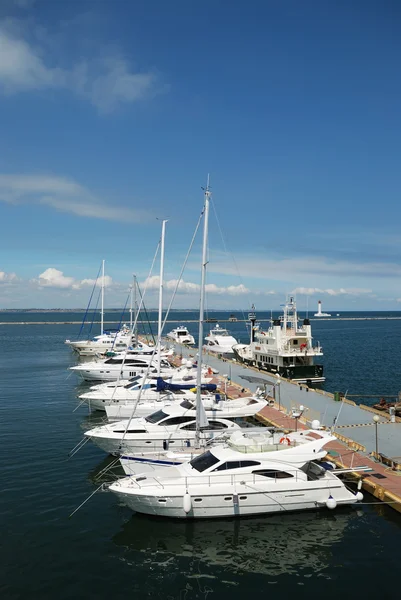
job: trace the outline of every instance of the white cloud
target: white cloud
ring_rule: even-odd
[[[83,186],[68,178],[46,175],[34,175],[18,174],[14,175],[0,174],[0,200],[12,204],[31,202],[48,206],[60,211],[70,213],[79,216],[123,222],[136,223],[148,220],[151,215],[145,210],[121,207],[112,202],[104,203]]]
[[[31,283],[38,285],[40,287],[47,287],[65,289],[72,289],[77,290],[84,286],[92,286],[96,283],[94,279],[89,279],[77,280],[73,277],[69,276],[65,276],[63,272],[57,269],[50,267],[40,274],[38,279],[32,279]],[[105,287],[110,287],[113,282],[111,277],[106,275],[104,278]],[[97,282],[97,287],[101,286],[100,277]]]
[[[125,59],[118,55],[94,60],[84,59],[78,64],[68,68],[62,65],[52,64],[53,56],[45,57],[43,49],[22,37],[21,30],[17,32],[16,28],[11,28],[6,20],[0,23],[0,91],[6,94],[49,89],[67,90],[90,101],[101,113],[109,113],[123,104],[133,103],[166,90],[166,86],[160,86],[156,74],[149,72],[133,72]]]
[[[214,284],[206,284],[205,289],[207,293],[221,295],[225,294],[234,296],[247,294],[251,291],[242,284],[236,286],[220,287]],[[188,282],[181,280],[178,287],[178,293],[200,293],[200,285],[196,283]],[[142,285],[144,289],[153,290],[159,289],[159,284],[160,280],[159,276],[152,276],[145,280]],[[174,279],[164,281],[164,289],[170,291],[174,291],[177,285],[178,280]]]
[[[101,287],[101,278],[98,278],[98,280],[92,279],[84,279],[80,281],[80,286],[92,286],[96,283],[97,287]],[[104,285],[105,287],[109,287],[114,284],[113,283],[112,277],[105,275],[104,278]]]
[[[0,284],[3,283],[15,283],[19,281],[19,279],[15,273],[7,273],[3,271],[0,271]]]
[[[371,294],[373,290],[362,288],[341,288],[336,290],[329,288],[328,289],[312,288],[299,287],[291,291],[292,295],[293,294],[313,295],[318,294],[326,294],[330,296],[336,296],[349,295],[356,296],[366,294]]]

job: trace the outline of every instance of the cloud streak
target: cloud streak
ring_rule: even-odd
[[[158,76],[151,72],[134,72],[125,58],[118,54],[97,59],[83,59],[78,63],[69,67],[52,64],[49,59],[54,57],[46,57],[44,50],[39,43],[35,45],[23,37],[21,32],[11,27],[7,21],[1,21],[0,26],[0,92],[7,95],[25,92],[51,89],[70,92],[89,101],[102,114],[110,113],[125,104],[131,104],[167,91],[167,86],[160,84]]]
[[[371,294],[373,290],[362,288],[347,288],[349,289],[341,288],[336,290],[329,288],[328,289],[312,288],[299,287],[291,291],[292,295],[293,294],[313,295],[318,294],[326,294],[330,296],[345,296],[343,295],[358,296],[364,294]]]
[[[93,286],[96,280],[92,279],[88,279],[78,280],[73,277],[64,275],[62,271],[52,267],[48,267],[43,273],[41,273],[37,279],[33,279],[29,282],[40,287],[46,287],[64,289],[69,289],[78,290],[85,286]],[[104,278],[104,283],[105,287],[110,287],[113,283],[112,278],[106,275]],[[97,281],[97,286],[101,287],[101,280],[100,277]]]
[[[7,273],[3,271],[0,271],[0,284],[15,283],[16,283],[20,280],[15,273]]]
[[[119,206],[112,202],[107,203],[99,199],[83,186],[68,178],[45,175],[30,175],[22,174],[16,175],[0,174],[0,201],[12,204],[31,203],[45,205],[60,211],[80,216],[113,221],[131,223],[138,223],[148,221],[152,216],[148,211]]]
[[[230,263],[223,254],[215,253],[208,266],[210,272],[227,275],[234,275],[238,276],[238,272],[252,278],[268,280],[303,282],[307,279],[312,280],[337,277],[338,278],[392,278],[401,276],[401,265],[393,261],[386,262],[374,261],[365,262],[338,260],[334,260],[324,256],[305,256],[293,258],[281,257],[270,259],[251,254],[236,256],[236,265]]]
[[[238,285],[233,285],[225,287],[221,287],[214,284],[206,284],[205,288],[206,292],[211,294],[237,296],[251,293],[249,292],[251,291],[242,284]],[[191,294],[200,292],[200,285],[196,283],[188,282],[180,280],[177,292],[183,294]],[[153,290],[159,289],[159,284],[160,280],[159,276],[152,276],[145,280],[142,285],[144,289]],[[173,292],[177,285],[178,280],[174,279],[164,281],[164,289]]]

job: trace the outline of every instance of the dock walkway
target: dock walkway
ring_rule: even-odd
[[[243,365],[232,360],[223,359],[204,353],[203,362],[217,370],[220,374],[213,379],[223,390],[226,385],[229,397],[237,397],[264,387],[272,402],[257,415],[260,421],[282,428],[291,430],[310,427],[311,421],[318,419],[323,426],[330,428],[335,424],[335,434],[338,440],[327,445],[331,459],[338,465],[348,468],[367,466],[373,469],[371,473],[355,476],[363,478],[363,488],[380,500],[388,503],[393,508],[401,513],[401,471],[396,463],[401,462],[401,419],[391,422],[390,417],[369,407],[357,405],[351,401],[337,402],[331,393],[311,388],[254,368]],[[197,359],[197,353],[195,349],[175,344],[175,352],[178,360],[185,358]],[[305,407],[302,417],[296,421],[291,415],[291,408]],[[378,454],[376,454],[376,429],[373,417],[377,413],[379,417],[378,430]]]

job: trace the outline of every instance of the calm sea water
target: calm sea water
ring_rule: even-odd
[[[180,523],[134,515],[107,492],[99,492],[70,520],[68,515],[100,485],[96,477],[109,461],[100,450],[88,444],[69,461],[68,453],[82,437],[82,432],[96,421],[82,408],[75,412],[77,393],[84,389],[66,368],[74,362],[70,350],[63,343],[66,338],[74,338],[78,325],[12,325],[0,325],[1,373],[0,429],[1,435],[1,491],[0,495],[1,545],[0,595],[6,599],[126,598],[128,593],[136,598],[190,599],[195,598],[241,599],[248,593],[264,598],[268,593],[309,598],[320,593],[326,598],[334,598],[343,593],[371,598],[394,598],[399,585],[398,563],[401,523],[400,515],[383,505],[373,504],[339,510],[333,513],[326,511],[246,519]],[[399,389],[401,321],[332,321],[313,321],[313,335],[324,346],[327,390],[348,390],[349,394],[397,394]],[[20,314],[1,313],[0,321],[79,320],[83,315],[30,313]],[[245,341],[247,335],[244,323],[229,323],[231,333]],[[191,313],[175,314],[174,318],[191,319]]]

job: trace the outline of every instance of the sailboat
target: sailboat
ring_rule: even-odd
[[[141,469],[150,466],[171,464],[173,450],[174,460],[182,461],[187,460],[189,452],[201,453],[208,442],[216,438],[216,432],[220,434],[217,439],[221,440],[221,434],[230,434],[234,429],[239,429],[239,424],[227,422],[227,418],[252,416],[264,408],[266,402],[262,397],[256,396],[241,398],[235,401],[227,401],[212,395],[204,397],[201,393],[202,373],[202,349],[204,314],[207,258],[208,228],[210,192],[208,183],[205,191],[203,243],[202,255],[200,300],[198,348],[199,358],[197,366],[196,405],[196,418],[191,422],[184,423],[184,419],[188,419],[193,412],[185,412],[180,417],[176,416],[176,430],[171,429],[164,431],[163,446],[154,437],[160,430],[149,431],[149,439],[146,446],[140,446],[140,442],[143,438],[143,424],[139,420],[131,420],[129,430],[124,436],[124,447],[120,448],[126,461],[130,461],[130,469]],[[115,437],[117,432],[122,429],[122,423],[104,427],[92,432],[93,441],[105,449],[104,433],[107,427],[109,437]],[[129,446],[136,449],[136,455],[129,451]],[[131,425],[134,421],[139,425],[137,430]],[[159,421],[165,427],[169,421]],[[207,403],[207,416],[205,410],[204,401]],[[186,430],[187,438],[182,436]],[[147,418],[153,419],[153,415]]]
[[[100,354],[112,349],[119,351],[126,349],[133,341],[132,328],[124,324],[120,330],[104,330],[104,301],[105,279],[105,260],[102,260],[101,283],[101,309],[100,314],[101,318],[100,333],[92,339],[72,341],[67,339],[64,343],[81,356],[88,356]]]

